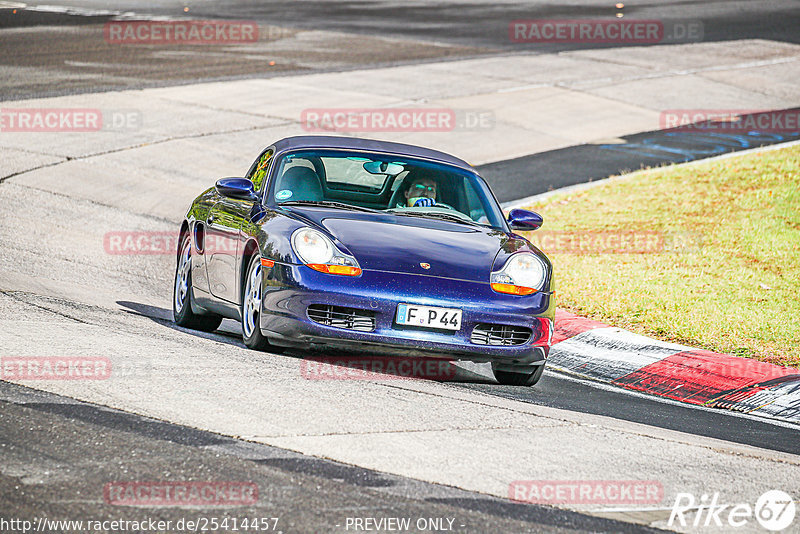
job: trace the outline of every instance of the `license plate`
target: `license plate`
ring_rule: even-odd
[[[457,309],[433,307],[410,304],[399,304],[398,307],[396,321],[398,325],[416,326],[419,327],[451,330],[455,331],[461,329],[462,310]]]

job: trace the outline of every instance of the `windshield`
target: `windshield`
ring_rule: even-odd
[[[328,205],[342,209],[375,210],[402,216],[414,216],[436,218],[469,224],[475,224],[504,229],[502,213],[486,184],[477,175],[451,166],[391,155],[356,152],[312,150],[288,153],[279,159],[269,192],[270,201],[280,205],[317,204]]]

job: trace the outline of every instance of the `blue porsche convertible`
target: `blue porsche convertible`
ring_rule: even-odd
[[[278,141],[261,152],[244,178],[223,178],[193,201],[181,225],[174,287],[173,310],[177,325],[207,331],[215,330],[224,317],[241,321],[244,343],[252,349],[277,351],[289,347],[367,352],[376,357],[405,356],[489,362],[500,384],[533,385],[540,379],[551,343],[555,312],[552,266],[547,257],[516,231],[531,231],[543,224],[539,214],[514,208],[506,219],[490,188],[469,164],[451,155],[410,145],[332,136],[297,136]]]

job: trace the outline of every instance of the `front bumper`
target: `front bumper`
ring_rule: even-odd
[[[389,356],[436,357],[523,366],[543,362],[549,351],[554,309],[551,293],[539,293],[528,296],[505,295],[494,292],[488,284],[420,275],[365,271],[358,277],[340,276],[320,273],[305,266],[276,263],[272,268],[264,270],[263,309],[260,319],[261,332],[274,344],[307,348],[332,348]],[[395,319],[398,303],[404,303],[462,309],[461,329],[455,332],[423,329],[397,325]],[[365,310],[374,313],[374,331],[366,332],[324,325],[310,319],[307,313],[308,307],[314,304],[329,305]],[[481,345],[470,342],[473,328],[480,323],[497,324],[533,328],[535,334],[526,343],[515,345]],[[547,333],[542,338],[536,337],[538,317],[549,319]]]

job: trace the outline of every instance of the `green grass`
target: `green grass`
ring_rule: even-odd
[[[688,166],[653,169],[579,193],[558,195],[528,207],[542,214],[546,223],[539,231],[527,233],[527,238],[539,243],[554,263],[558,305],[571,311],[656,338],[783,365],[800,365],[800,147],[789,148]],[[552,230],[568,233],[592,231],[646,235],[656,231],[664,246],[638,253],[585,252],[581,254],[555,250],[551,239],[549,252],[544,237]]]

